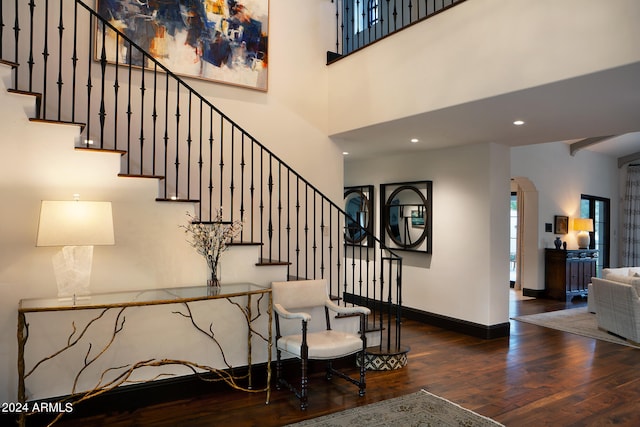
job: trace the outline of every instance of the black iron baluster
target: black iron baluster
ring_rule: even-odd
[[[397,21],[398,17],[397,4],[397,0],[394,0],[393,13],[393,19],[394,27],[394,31],[397,31],[398,27],[398,23]]]
[[[34,46],[33,48],[34,36],[34,13],[35,5],[34,0],[29,1],[30,15],[30,25],[29,30],[30,34],[29,43],[29,58],[27,62],[29,67],[28,84],[28,91],[33,92],[33,76],[34,58],[33,54]],[[16,46],[16,58],[17,56],[17,52],[18,46]],[[44,106],[42,106],[42,110],[44,113]],[[16,6],[16,12],[18,9],[16,4]],[[15,62],[19,63],[18,61]]]
[[[254,230],[255,226],[254,217],[254,210],[255,202],[254,195],[255,191],[254,172],[256,168],[255,166],[254,153],[255,144],[251,143],[251,166],[250,170],[251,172],[250,193],[250,197],[251,229],[250,241],[254,242]],[[261,244],[260,254],[260,258],[262,258],[262,246]],[[261,235],[259,243],[262,243],[262,237]]]
[[[267,225],[268,241],[269,239],[268,246],[269,260],[273,259],[273,221],[272,217],[273,195],[273,188],[274,184],[273,179],[273,172],[272,165],[273,161],[273,157],[270,153],[269,158],[269,166],[267,187],[268,195],[268,221]]]
[[[220,177],[218,185],[219,199],[219,203],[218,205],[221,210],[223,204],[223,191],[224,187],[223,182],[224,155],[224,134],[225,136],[224,129],[224,118],[225,117],[221,116],[220,131],[220,139],[219,144],[220,148],[219,169],[219,175]],[[233,126],[232,131],[233,133]]]
[[[351,39],[350,35],[352,31],[350,30],[354,28],[354,20],[350,13],[351,8],[349,6],[349,2],[347,2],[345,8],[345,17],[343,17],[343,21],[347,23],[346,28],[346,33],[342,33],[345,38],[345,44],[348,52],[354,51],[355,46],[349,43]],[[348,24],[351,23],[351,26]]]
[[[91,97],[93,85],[91,77],[92,75],[92,62],[90,58],[87,62],[87,95],[86,118],[86,134],[85,143],[88,147],[91,133]],[[94,20],[93,15],[89,15],[89,28],[94,28]],[[89,46],[93,46],[93,31],[89,31]],[[43,117],[47,117],[43,113]]]
[[[335,12],[336,20],[336,53],[341,53],[340,48],[340,37],[342,33],[342,29],[340,29],[340,19],[339,21],[340,13],[340,8],[339,10],[340,1],[335,0],[336,10],[336,14]]]
[[[3,58],[4,34],[4,26],[5,28],[4,19],[4,15],[3,10],[4,10],[1,6],[0,9],[0,58]],[[16,7],[15,12],[17,16],[18,11]]]
[[[104,131],[106,114],[105,107],[105,85],[106,81],[105,77],[107,61],[106,52],[106,31],[105,23],[101,21],[100,25],[102,26],[102,45],[100,58],[101,72],[101,85],[100,106],[99,110],[100,128],[100,148],[104,148]],[[90,134],[87,134],[87,139],[91,138]]]
[[[175,195],[173,196],[176,200],[180,200],[179,174],[180,160],[180,144],[179,146],[180,138],[180,97],[180,81],[176,80],[176,111],[175,115],[176,119],[176,133],[175,150],[176,148],[174,167],[175,165]],[[186,198],[188,199],[188,195]]]
[[[163,192],[163,198],[168,198],[168,182],[169,178],[168,174],[169,170],[168,156],[169,144],[169,134],[168,130],[169,116],[169,74],[166,74],[165,81],[165,95],[164,118],[164,134],[163,138],[164,142],[164,163],[163,167],[164,169]]]
[[[214,189],[213,180],[213,155],[214,133],[214,126],[213,109],[210,109],[209,122],[210,122],[209,137],[209,161],[207,167],[209,180],[208,191],[208,215],[210,222],[213,218],[212,216],[213,208],[213,187]],[[202,203],[200,205],[202,208]]]
[[[305,180],[305,184],[304,197],[305,197],[304,204],[304,210],[305,208],[304,217],[305,222],[304,227],[304,248],[305,268],[304,270],[305,274],[304,278],[309,278],[308,256],[309,248],[309,214],[308,210],[309,204],[308,198],[309,190],[308,184]]]
[[[320,234],[320,241],[321,239],[320,246],[321,249],[320,254],[320,278],[325,278],[324,272],[325,268],[324,263],[324,234],[325,230],[324,215],[324,200],[325,199],[321,198],[321,203]]]
[[[73,41],[72,68],[72,79],[71,114],[71,121],[75,123],[76,96],[77,82],[77,66],[78,58],[77,54],[78,16],[78,4],[74,2],[74,18]]]
[[[153,176],[157,176],[156,164],[157,146],[157,120],[158,116],[157,109],[157,94],[158,90],[157,85],[157,74],[158,76],[157,64],[158,63],[154,62],[153,79],[153,101],[152,124],[152,155],[151,162],[152,160],[151,175]],[[202,118],[201,121],[202,124]]]
[[[132,111],[132,107],[131,103],[132,99],[131,93],[132,89],[133,62],[132,53],[133,47],[130,42],[128,42],[127,55],[128,73],[127,96],[127,129],[126,131],[127,161],[126,165],[127,173],[131,173],[132,160],[131,145],[131,129]]]
[[[282,202],[282,162],[278,162],[278,186],[277,184],[278,192],[278,202],[277,206],[278,214],[278,225],[277,229],[278,231],[277,235],[278,239],[278,260],[283,260],[282,253],[282,209],[283,211]]]
[[[296,174],[296,225],[295,229],[296,233],[296,278],[300,278],[300,217],[300,195],[299,190],[300,179]]]
[[[58,74],[57,83],[58,89],[57,112],[57,116],[59,122],[61,119],[62,91],[63,82],[62,71],[62,63],[63,41],[64,30],[63,19],[63,3],[61,0],[59,3],[59,23],[58,25],[59,39],[57,48],[58,52]],[[1,39],[0,42],[1,45]]]
[[[229,186],[230,190],[230,212],[231,216],[230,220],[233,221],[235,217],[234,212],[234,195],[235,185],[234,178],[235,144],[235,137],[236,131],[234,126],[231,137],[230,160],[230,176],[229,180],[230,180]]]
[[[197,213],[198,218],[202,218],[202,206],[203,182],[204,165],[203,154],[203,119],[203,101],[204,100],[200,99],[199,116],[199,138],[198,161],[198,194],[200,199],[200,203],[198,205],[199,212]]]
[[[246,167],[245,158],[245,137],[246,135],[243,131],[241,141],[241,147],[240,180],[240,220],[244,222],[245,220],[245,202],[244,198],[245,196],[244,192],[245,184],[245,165]],[[244,241],[244,225],[240,232],[240,241]]]
[[[317,199],[317,192],[314,190],[312,195],[313,199],[313,211],[312,222],[313,226],[312,231],[312,256],[313,274],[313,278],[316,279],[317,263],[317,222],[316,224],[317,218],[317,207],[316,203]]]
[[[43,57],[43,79],[42,98],[42,102],[43,118],[47,119],[46,109],[47,111],[47,103],[48,93],[47,89],[48,71],[49,48],[48,46],[49,42],[48,39],[49,17],[49,0],[45,0],[45,5],[44,33],[44,43],[42,55]]]
[[[264,181],[264,168],[263,164],[264,154],[264,148],[260,145],[260,166],[259,170],[260,180],[260,189],[259,212],[260,232],[261,240],[264,236],[264,187],[263,189]],[[264,242],[262,242],[260,253],[260,258],[263,259],[264,257]],[[269,251],[269,261],[271,258],[271,254]]]
[[[401,350],[401,320],[402,312],[401,314],[402,303],[402,299],[401,272],[400,274],[401,269],[397,266],[396,267],[396,314],[395,318],[396,322],[395,329],[396,334],[395,345],[395,350]],[[402,260],[397,260],[398,264],[400,264]]]
[[[118,47],[120,45],[121,39],[119,34],[116,34],[116,44],[114,74],[114,104],[113,106],[114,110],[113,119],[114,123],[113,128],[113,146],[114,150],[118,150],[118,129],[119,131],[118,122],[118,111],[119,97],[118,99],[120,85],[119,84],[120,58],[120,53]]]
[[[140,89],[140,111],[139,115],[140,127],[138,141],[139,141],[138,146],[140,152],[139,171],[139,175],[144,175],[144,160],[145,136],[144,132],[145,126],[144,127],[145,117],[144,113],[145,107],[146,83],[146,72],[144,68],[145,60],[145,53],[141,52],[143,68],[140,71],[141,78]]]
[[[14,35],[14,44],[15,42],[14,51],[14,63],[20,63],[19,52],[20,31],[21,31],[19,23],[19,0],[15,0],[14,7],[15,12],[13,29]],[[20,73],[15,72],[14,75],[14,85],[15,89],[19,89],[19,77]]]
[[[333,227],[331,210],[329,205],[328,213],[328,217],[329,222],[328,227],[328,252],[327,257],[328,257],[327,261],[328,269],[328,279],[329,283],[333,283],[333,270],[331,266],[333,254]]]
[[[187,115],[187,157],[186,161],[187,175],[186,192],[185,199],[190,199],[191,193],[191,173],[190,175],[191,167],[192,141],[192,93],[193,92],[189,91],[188,102],[187,106],[188,110]]]
[[[287,262],[287,277],[291,276],[290,275],[291,269],[291,209],[291,184],[290,180],[291,176],[291,172],[289,169],[287,172],[287,188],[286,195],[287,199],[286,204],[287,209],[286,216],[286,224],[287,256],[286,260]]]

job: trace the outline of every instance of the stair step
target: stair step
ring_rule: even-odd
[[[99,148],[83,147],[85,146],[79,147],[78,146],[73,148],[76,150],[81,151],[89,151],[113,153],[123,155],[127,153],[127,151],[123,150],[119,150],[103,148]]]
[[[185,203],[198,203],[201,201],[198,199],[191,199],[171,198],[156,198],[155,200],[158,202],[164,202]]]
[[[156,175],[136,174],[128,174],[120,173],[119,172],[118,177],[129,178],[140,178],[153,179],[157,179],[161,180],[165,179],[165,176],[161,175]],[[176,200],[170,200],[173,201],[178,201]],[[158,199],[155,200],[159,201]]]
[[[87,124],[81,123],[65,121],[62,121],[46,119],[34,118],[30,118],[29,121],[33,122],[50,124],[69,125],[76,126],[80,127],[81,132],[83,131],[86,125]]]
[[[10,93],[29,96],[35,97],[36,117],[37,118],[39,118],[41,109],[42,97],[42,93],[21,90],[13,89],[8,89],[9,94]]]
[[[19,64],[11,61],[5,60],[0,59],[0,64],[3,64],[9,66],[13,68],[15,68],[19,67]]]
[[[291,265],[291,263],[286,261],[277,260],[273,260],[264,258],[261,258],[256,265],[259,266],[268,266],[287,265]]]

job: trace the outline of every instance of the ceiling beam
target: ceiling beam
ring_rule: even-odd
[[[608,135],[606,136],[593,137],[580,140],[571,144],[570,145],[570,156],[574,156],[576,152],[582,149],[587,147],[601,142],[617,136],[618,135]]]
[[[618,167],[620,168],[626,164],[634,161],[640,159],[640,152],[637,152],[632,154],[618,158]]]

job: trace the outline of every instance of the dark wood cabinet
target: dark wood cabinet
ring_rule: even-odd
[[[548,297],[561,300],[569,300],[576,296],[586,296],[591,278],[596,276],[596,268],[598,251],[589,249],[579,250],[545,249],[545,292]]]

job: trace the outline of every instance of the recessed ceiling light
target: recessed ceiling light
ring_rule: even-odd
[[[345,151],[343,151],[342,154],[346,156],[347,155],[349,155],[349,152]]]
[[[515,120],[513,123],[514,125],[519,126],[523,125],[526,123],[522,120]]]
[[[415,143],[419,142],[419,139],[415,138],[412,138],[410,141],[410,142],[415,144]]]

